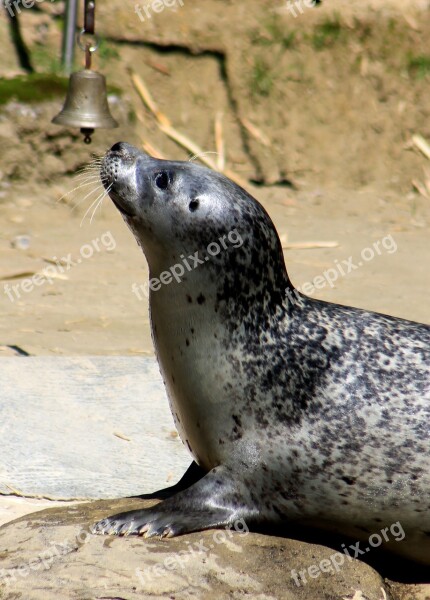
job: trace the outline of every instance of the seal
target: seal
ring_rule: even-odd
[[[289,523],[322,528],[368,542],[366,548],[382,546],[422,564],[430,564],[430,326],[310,298],[296,291],[288,277],[278,234],[265,209],[248,193],[221,174],[189,162],[175,162],[156,159],[125,143],[116,143],[105,156],[101,168],[101,181],[146,255],[149,267],[150,310],[153,341],[175,422],[182,439],[205,476],[151,508],[121,513],[102,520],[92,527],[93,533],[169,537],[205,529],[228,526],[242,518],[248,525]]]

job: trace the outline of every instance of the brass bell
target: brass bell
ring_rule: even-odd
[[[63,107],[59,114],[52,119],[53,123],[60,125],[80,128],[85,137],[83,142],[87,143],[91,143],[91,135],[95,128],[114,128],[118,127],[118,122],[111,116],[107,100],[106,83],[105,77],[101,74],[90,69],[85,69],[71,74],[66,99]]]

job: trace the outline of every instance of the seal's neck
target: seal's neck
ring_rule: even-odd
[[[151,309],[157,307],[160,313],[174,315],[178,321],[190,322],[200,319],[200,312],[206,313],[203,319],[220,323],[231,332],[239,328],[248,327],[253,330],[266,328],[274,317],[284,316],[287,306],[286,300],[289,291],[293,289],[287,274],[280,245],[275,252],[268,255],[267,250],[260,256],[257,249],[254,254],[248,250],[240,253],[240,248],[223,256],[183,255],[181,260],[174,264],[159,262],[156,269],[150,268]]]

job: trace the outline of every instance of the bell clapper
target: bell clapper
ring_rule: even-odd
[[[90,144],[92,140],[91,141],[91,136],[94,132],[94,129],[92,128],[81,128],[81,132],[84,136],[84,140],[83,140],[85,144]]]

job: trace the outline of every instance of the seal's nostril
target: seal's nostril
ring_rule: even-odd
[[[116,152],[120,152],[122,149],[123,143],[121,142],[117,142],[111,147],[111,151]]]

